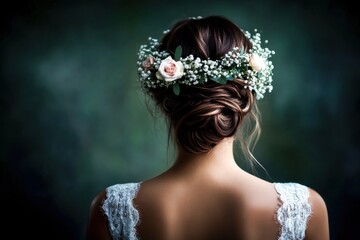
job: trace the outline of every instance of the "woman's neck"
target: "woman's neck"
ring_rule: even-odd
[[[201,175],[204,176],[225,176],[231,173],[236,171],[238,173],[240,169],[236,162],[234,158],[233,151],[233,138],[226,138],[218,144],[210,151],[206,153],[197,154],[193,154],[185,152],[179,152],[176,159],[174,164],[169,170],[174,173],[182,174],[197,176]]]

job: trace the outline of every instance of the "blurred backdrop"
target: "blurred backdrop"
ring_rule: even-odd
[[[297,181],[316,189],[324,198],[328,206],[332,239],[354,239],[358,235],[360,190],[359,185],[360,162],[359,135],[360,76],[359,71],[359,16],[354,5],[343,1],[282,1],[278,0],[226,1],[140,1],[90,0],[86,1],[64,0],[14,0],[1,6],[1,21],[0,141],[1,191],[2,233],[9,233],[12,239],[34,238],[39,239],[84,239],[88,209],[95,194],[111,184],[144,180],[160,173],[171,165],[173,155],[167,144],[167,129],[161,118],[154,118],[150,115],[137,83],[136,61],[138,48],[150,36],[158,38],[178,20],[195,16],[224,15],[246,30],[258,29],[276,52],[274,56],[274,91],[259,103],[262,119],[263,133],[253,153],[266,169],[269,175],[257,166],[257,175],[269,181]],[[251,171],[246,162],[238,156],[238,164]]]

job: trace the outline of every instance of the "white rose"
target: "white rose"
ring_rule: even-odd
[[[165,59],[161,61],[158,71],[156,73],[156,77],[161,80],[164,80],[170,82],[180,78],[184,75],[184,67],[182,62],[173,60],[171,57],[172,56],[170,56]]]
[[[252,68],[253,70],[257,72],[265,68],[266,66],[264,59],[260,57],[260,56],[256,54],[252,54],[250,57],[249,64]]]

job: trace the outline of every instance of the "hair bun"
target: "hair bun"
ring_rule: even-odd
[[[250,90],[243,89],[242,85],[237,81],[233,81],[233,83],[225,85],[215,85],[203,87],[183,87],[181,95],[171,98],[167,98],[164,104],[167,113],[172,121],[173,128],[178,145],[185,151],[195,153],[207,152],[223,139],[234,135],[240,122],[244,116],[250,109],[250,105],[249,96],[252,96]]]

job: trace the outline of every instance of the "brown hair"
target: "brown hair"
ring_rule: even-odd
[[[234,136],[239,126],[248,114],[255,119],[257,129],[259,130],[257,118],[253,110],[256,110],[255,99],[254,95],[250,90],[245,88],[241,79],[237,79],[224,84],[220,84],[210,81],[205,84],[196,86],[180,85],[180,94],[177,96],[173,93],[172,88],[154,88],[150,89],[150,95],[168,118],[170,128],[177,145],[181,150],[192,153],[201,153],[208,152],[224,138]],[[252,46],[250,40],[246,37],[240,28],[231,21],[221,16],[209,16],[209,17],[198,19],[187,19],[176,23],[160,42],[160,51],[165,50],[172,54],[178,46],[182,46],[182,58],[191,54],[196,58],[218,60],[235,47],[244,47],[246,53]],[[249,147],[250,142],[241,140],[242,147],[248,155],[252,157]],[[243,136],[243,132],[239,136]]]

